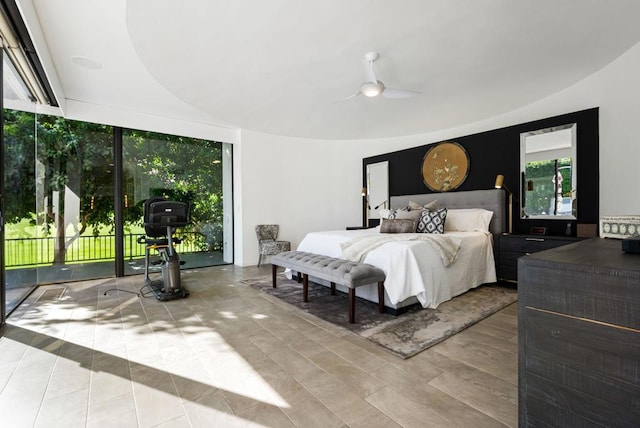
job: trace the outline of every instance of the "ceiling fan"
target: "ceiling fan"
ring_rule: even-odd
[[[366,80],[355,94],[345,98],[339,101],[344,101],[362,95],[369,97],[376,97],[380,95],[387,98],[409,98],[419,95],[419,92],[409,90],[397,89],[387,87],[379,80],[376,77],[374,69],[374,63],[378,58],[379,56],[377,52],[367,52],[364,57],[367,63],[366,74]]]

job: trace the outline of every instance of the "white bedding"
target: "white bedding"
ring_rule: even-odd
[[[442,237],[453,237],[461,242],[453,262],[445,268],[440,252],[431,242],[420,240],[407,240],[406,236],[400,241],[386,242],[368,252],[362,261],[380,268],[386,273],[385,288],[386,295],[385,304],[392,307],[400,307],[414,296],[424,308],[435,308],[441,303],[482,284],[496,282],[496,275],[492,244],[492,234],[483,232],[446,232]],[[357,237],[379,234],[378,229],[315,232],[308,233],[298,246],[297,250],[345,259],[341,245]],[[355,294],[368,300],[377,302],[377,293],[375,285],[358,287]]]

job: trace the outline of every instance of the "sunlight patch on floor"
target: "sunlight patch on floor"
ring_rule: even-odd
[[[238,318],[233,312],[227,311],[221,311],[219,312],[224,318],[229,319],[238,319]]]
[[[257,320],[265,319],[269,317],[267,315],[259,314],[254,314],[250,317]]]

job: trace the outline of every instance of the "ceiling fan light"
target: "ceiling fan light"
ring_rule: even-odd
[[[384,85],[379,81],[374,82],[366,82],[361,86],[360,90],[362,94],[368,97],[374,97],[380,95],[384,89]]]

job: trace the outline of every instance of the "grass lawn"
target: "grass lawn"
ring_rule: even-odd
[[[18,223],[5,224],[5,268],[22,268],[36,265],[51,264],[54,258],[55,246],[55,229],[45,236],[43,227],[30,224],[29,220],[23,220]],[[108,227],[102,227],[98,230],[99,236],[93,237],[93,228],[88,227],[82,235],[78,235],[74,225],[68,225],[66,232],[67,245],[66,262],[75,262],[93,260],[113,260],[115,256],[115,237]],[[144,245],[136,242],[137,237],[144,234],[144,228],[140,226],[127,227],[124,241],[125,257],[139,257],[144,255]]]

